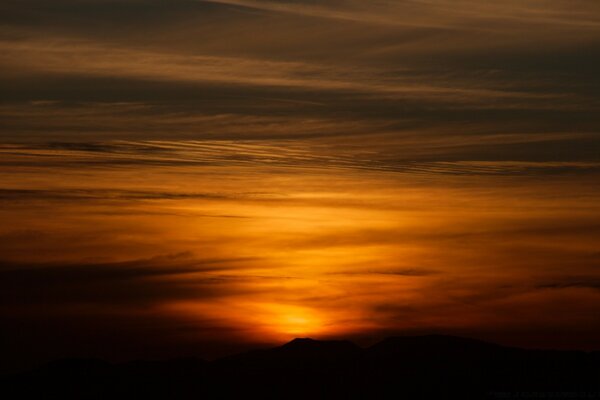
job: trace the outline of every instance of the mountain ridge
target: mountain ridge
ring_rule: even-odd
[[[506,346],[474,339],[444,335],[392,336],[364,349],[347,340],[317,340],[309,338],[297,338],[280,346],[255,350],[209,361],[191,358],[156,361],[136,361],[114,364],[95,359],[75,359],[55,361],[35,370],[3,377],[1,383],[9,393],[17,393],[16,398],[60,398],[64,399],[129,398],[133,397],[186,399],[199,398],[238,398],[252,396],[262,398],[290,398],[357,399],[410,397],[415,398],[444,398],[459,395],[463,398],[494,398],[494,393],[538,392],[555,394],[561,391],[584,394],[590,398],[600,398],[600,352],[545,350],[532,350]]]

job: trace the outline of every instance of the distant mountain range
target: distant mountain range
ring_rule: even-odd
[[[438,335],[390,337],[364,350],[349,341],[320,341],[309,339],[296,339],[282,346],[264,350],[256,350],[208,362],[200,359],[181,359],[158,362],[134,362],[115,364],[89,359],[68,359],[53,362],[32,371],[1,377],[0,395],[6,399],[296,399],[522,399],[600,399],[600,352],[591,352],[519,349],[460,337]]]

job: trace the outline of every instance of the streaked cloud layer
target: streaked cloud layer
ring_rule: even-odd
[[[0,230],[0,316],[14,358],[37,360],[67,355],[119,357],[224,352],[236,345],[279,342],[293,336],[373,338],[396,332],[448,332],[479,336],[518,345],[598,348],[600,181],[600,3],[590,0],[426,1],[98,0],[7,0],[0,4]]]
[[[58,1],[50,3],[32,0],[3,3],[1,39],[4,119],[12,121],[1,133],[8,141],[59,137],[83,141],[87,131],[110,138],[136,137],[166,139],[183,138],[254,139],[258,134],[247,134],[246,125],[235,130],[236,125],[215,128],[203,122],[228,116],[239,121],[254,120],[262,127],[262,136],[288,137],[386,133],[396,136],[408,132],[437,137],[468,132],[482,136],[489,134],[595,134],[599,83],[595,69],[598,59],[598,5],[592,1],[511,2],[493,3],[477,1],[452,2],[440,1],[353,2],[177,1]],[[88,112],[97,112],[103,102],[108,108],[121,103],[124,109],[110,116],[116,120],[81,121]],[[137,119],[145,106],[148,111],[137,129],[116,117]],[[39,116],[39,104],[52,101],[51,115]],[[62,119],[65,126],[45,126],[42,121],[53,117]],[[288,123],[270,125],[268,119]]]

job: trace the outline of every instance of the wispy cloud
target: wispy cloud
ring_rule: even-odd
[[[424,82],[414,82],[409,72],[391,77],[385,75],[385,70],[367,67],[346,67],[304,62],[276,61],[248,58],[194,55],[140,50],[132,48],[121,48],[92,42],[60,39],[36,41],[1,41],[0,48],[3,52],[2,63],[22,73],[25,69],[34,72],[99,76],[125,77],[195,83],[230,85],[245,85],[294,88],[306,90],[338,91],[390,97],[412,98],[471,103],[487,99],[538,99],[556,96],[551,94],[540,94],[488,88],[461,86],[448,82],[447,86]]]
[[[502,21],[510,21],[545,24],[559,24],[579,27],[600,28],[600,20],[589,11],[597,10],[597,5],[591,1],[579,1],[576,8],[570,3],[560,0],[545,2],[534,0],[525,2],[511,1],[499,3],[484,3],[472,0],[450,1],[446,0],[426,1],[417,0],[388,2],[376,2],[366,5],[362,2],[349,0],[343,1],[328,1],[318,4],[302,1],[236,0],[198,0],[206,2],[245,7],[274,12],[291,13],[311,17],[345,20],[370,24],[377,24],[419,27],[473,30],[483,30],[494,29],[490,26],[470,24],[464,22],[481,20]]]
[[[348,148],[342,150],[327,142],[293,140],[273,141],[269,144],[251,141],[116,141],[100,143],[53,143],[37,145],[22,144],[0,146],[0,152],[5,159],[1,162],[6,168],[22,166],[38,167],[49,166],[69,168],[82,166],[107,168],[114,167],[151,166],[197,167],[208,166],[234,167],[241,166],[276,167],[293,169],[354,170],[392,172],[408,174],[453,175],[527,175],[577,173],[587,172],[591,174],[599,172],[600,163],[596,161],[526,161],[497,159],[492,161],[473,159],[450,161],[438,161],[420,160],[404,156],[400,158],[393,153],[376,151],[366,148]],[[83,199],[87,197],[126,198],[159,198],[162,194],[139,191],[115,191],[113,192],[71,191],[64,195]],[[218,194],[183,193],[176,196],[199,197],[218,197]],[[4,196],[27,196],[28,190],[18,192],[4,191]],[[60,193],[48,192],[51,197],[61,197]],[[35,196],[40,192],[31,192],[31,196]]]

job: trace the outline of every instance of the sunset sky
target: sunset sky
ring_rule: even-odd
[[[593,0],[212,0],[1,0],[0,5],[0,348],[3,354],[1,371],[67,356],[92,356],[115,360],[192,355],[214,357],[246,348],[279,344],[297,337],[342,338],[366,344],[391,335],[418,333],[456,334],[527,347],[600,349],[600,2]]]

